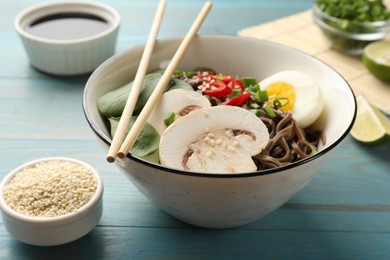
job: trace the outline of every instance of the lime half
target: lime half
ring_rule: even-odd
[[[363,61],[365,65],[369,72],[379,79],[387,81],[390,80],[390,41],[378,41],[369,44],[365,47],[363,55]]]
[[[385,115],[376,108],[371,105],[363,96],[359,96],[356,98],[357,104],[357,114],[355,122],[350,132],[353,137],[358,141],[367,144],[374,144],[379,143],[385,140],[389,137],[390,133],[390,122]]]

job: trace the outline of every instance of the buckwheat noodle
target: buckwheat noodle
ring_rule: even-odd
[[[259,117],[268,128],[270,135],[270,141],[264,150],[259,154],[254,156],[253,158],[259,170],[270,169],[279,167],[290,164],[296,161],[306,158],[316,152],[321,141],[322,141],[323,145],[326,141],[321,132],[308,129],[301,129],[292,118],[292,114],[281,110],[272,109],[276,116],[272,119],[264,110],[260,109],[261,113]]]

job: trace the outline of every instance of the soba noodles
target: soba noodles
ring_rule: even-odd
[[[277,117],[270,118],[264,109],[259,117],[264,122],[268,129],[270,134],[270,141],[264,150],[259,154],[253,157],[254,160],[259,170],[264,169],[268,169],[280,167],[308,157],[317,152],[320,142],[325,143],[325,138],[322,134],[322,132],[316,131],[309,129],[302,129],[293,119],[291,113],[282,111],[283,110],[272,109]]]

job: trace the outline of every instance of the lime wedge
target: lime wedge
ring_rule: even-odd
[[[363,96],[359,96],[356,98],[357,104],[357,114],[355,122],[350,132],[353,137],[358,141],[367,144],[374,144],[379,143],[387,139],[390,135],[390,122],[384,114],[376,108],[371,105]]]
[[[369,44],[364,48],[363,57],[363,61],[366,67],[370,73],[376,77],[381,80],[386,80],[384,81],[390,80],[390,41],[378,41]]]

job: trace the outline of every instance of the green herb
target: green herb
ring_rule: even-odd
[[[273,105],[275,109],[278,109],[288,104],[289,103],[289,99],[285,97],[278,97],[280,98],[275,98],[273,101]]]
[[[177,78],[184,77],[192,78],[191,77],[198,74],[198,72],[194,71],[189,71],[175,70],[173,76]]]
[[[256,109],[260,108],[260,105],[258,103],[254,102],[252,103],[248,106],[252,109]]]
[[[175,113],[171,112],[170,112],[164,120],[164,124],[167,126],[168,126],[174,122],[176,115]]]
[[[275,112],[273,110],[270,106],[267,105],[263,107],[265,111],[268,115],[270,118],[275,118],[276,116]]]
[[[244,90],[245,89],[249,88],[247,89],[252,92],[251,90],[252,88],[256,91],[252,91],[255,92],[258,90],[255,90],[258,86],[258,84],[256,78],[248,77],[245,77],[241,78],[241,80],[244,86]]]
[[[254,114],[259,117],[261,114],[261,113],[260,109],[250,109],[248,110]]]
[[[317,0],[316,3],[319,9],[331,16],[347,20],[344,24],[339,24],[339,28],[346,30],[352,25],[347,22],[349,21],[354,22],[367,22],[382,21],[390,19],[390,11],[387,9],[382,0]]]
[[[383,30],[385,30],[386,24],[376,26],[371,23],[373,22],[388,21],[390,18],[390,12],[384,4],[382,0],[317,0],[316,5],[321,11],[332,17],[338,18],[337,20],[325,18],[320,19],[328,26],[333,27],[325,30],[323,30],[324,34],[333,44],[336,49],[346,50],[352,53],[360,51],[371,42],[377,40],[377,36],[381,34]],[[358,38],[359,34],[369,34],[372,36],[365,38]],[[329,30],[334,28],[347,33],[347,35],[340,34],[338,31]]]
[[[241,89],[233,89],[232,94],[228,97],[233,98],[241,95],[242,91]]]
[[[266,90],[258,90],[255,95],[255,101],[260,103],[263,102],[267,102],[269,99],[268,94]]]

